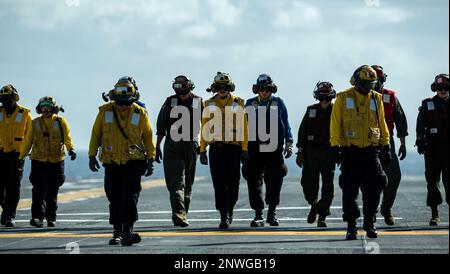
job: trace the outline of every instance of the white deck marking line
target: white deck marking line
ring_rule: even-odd
[[[105,215],[109,215],[109,213],[103,212],[92,212],[90,213],[59,213],[56,215],[61,216],[86,216]],[[143,211],[137,212],[140,214],[170,214],[173,212],[164,210],[162,211]],[[311,208],[309,207],[280,207],[276,209],[279,210],[308,210]],[[219,211],[215,210],[189,210],[189,213],[216,213]],[[255,210],[251,209],[234,209],[234,212],[252,212]],[[333,209],[340,209],[343,207],[338,206],[334,206],[330,208]]]
[[[70,223],[71,222],[75,223],[82,222],[109,222],[109,220],[107,219],[57,219],[57,223],[59,222],[61,223],[66,222]],[[212,221],[216,222],[221,220],[218,218],[201,218],[199,219],[188,219],[190,223],[191,222],[207,222]],[[172,222],[172,220],[170,219],[141,219],[137,221],[137,223],[142,222]],[[286,218],[278,218],[279,221],[305,221],[308,219],[306,218],[292,218],[288,217]],[[254,220],[252,219],[254,218],[233,218],[233,222],[236,221],[245,221],[245,222]],[[330,217],[326,219],[329,220],[337,220],[341,221],[342,219],[343,218],[335,217]],[[16,223],[27,223],[30,221],[28,220],[16,220]],[[396,220],[403,220],[403,218],[399,217],[395,217]],[[377,220],[382,220],[385,218],[377,218]]]

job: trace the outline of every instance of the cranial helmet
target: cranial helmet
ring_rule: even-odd
[[[212,92],[214,93],[223,90],[227,91],[232,92],[235,90],[235,85],[230,75],[226,73],[218,72],[214,78],[213,82],[210,87],[210,88],[207,89],[207,92]]]
[[[388,76],[384,71],[383,67],[379,65],[372,65],[371,67],[376,71],[377,77],[378,78],[377,83],[374,90],[381,91],[386,81],[387,76]]]
[[[449,90],[449,75],[447,74],[440,74],[435,77],[435,81],[431,84],[431,90],[434,92],[436,92],[440,90]]]
[[[4,102],[10,101],[15,102],[19,101],[20,98],[16,89],[13,85],[9,84],[10,85],[3,86],[0,90],[0,103],[1,101],[3,105]]]
[[[56,114],[60,111],[64,112],[64,110],[63,108],[58,106],[55,99],[54,98],[49,96],[45,96],[45,97],[40,98],[38,105],[36,107],[36,112],[39,114],[43,113],[41,107],[48,106],[46,107],[50,107],[52,113]]]
[[[267,74],[260,74],[258,77],[255,85],[253,85],[252,89],[253,93],[257,94],[263,90],[265,90],[272,93],[276,93],[277,91],[277,87],[273,82],[272,78]]]
[[[195,87],[195,85],[192,80],[190,80],[187,76],[181,75],[180,75],[176,77],[175,78],[172,84],[172,87],[177,94],[185,95],[192,91]]]
[[[135,81],[132,77],[125,76],[120,78],[115,85],[113,90],[111,90],[108,94],[109,99],[115,101],[119,105],[131,105],[139,99],[139,95],[138,88]],[[107,96],[104,96],[104,100],[105,98]]]
[[[329,82],[323,82],[319,81],[316,85],[315,90],[314,88],[313,94],[314,98],[320,101],[325,100],[330,101],[336,97],[336,92],[333,87],[333,85]]]
[[[371,67],[367,65],[363,65],[358,68],[355,71],[352,76],[350,80],[350,83],[354,86],[356,86],[362,88],[366,90],[370,90],[374,89],[377,83],[377,79],[378,79],[376,71]]]

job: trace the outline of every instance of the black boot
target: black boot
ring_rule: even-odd
[[[279,226],[279,223],[276,216],[276,206],[274,205],[269,205],[269,207],[267,217],[267,223],[268,223],[272,226]]]
[[[221,217],[221,221],[219,225],[219,229],[224,230],[228,229],[230,225],[230,221],[229,217],[228,213],[229,214],[227,210],[221,210],[220,213]]]
[[[253,227],[262,227],[264,226],[263,211],[261,210],[255,210],[255,217],[253,221],[252,220],[250,226]]]
[[[311,206],[311,208],[307,218],[307,222],[310,224],[312,224],[316,221],[317,215],[317,203],[313,203]]]
[[[0,221],[0,225],[6,225],[6,215],[4,211],[3,210],[1,216]]]
[[[30,221],[30,225],[33,226],[37,227],[38,228],[42,228],[43,226],[43,220],[41,219],[36,218],[32,218]]]
[[[374,224],[375,217],[371,216],[366,217],[365,215],[364,217],[363,228],[366,232],[367,237],[372,238],[377,238],[378,236],[377,230]]]
[[[433,206],[432,208],[431,206],[432,212],[432,217],[429,224],[431,226],[437,226],[439,224],[440,220],[439,211],[437,206]]]
[[[139,243],[141,240],[141,238],[139,234],[138,233],[134,233],[133,229],[133,225],[135,224],[129,223],[123,223],[122,228],[123,229],[121,239],[121,245],[124,246],[131,246],[131,245]]]
[[[347,222],[347,227],[346,240],[357,240],[357,233],[358,235],[357,229],[357,225],[355,220],[352,220]]]
[[[319,215],[318,221],[317,223],[317,227],[326,228],[327,226],[326,222],[325,219],[326,221],[326,216],[324,215]]]
[[[122,228],[122,224],[114,224],[113,226],[114,230],[113,232],[113,236],[109,241],[109,245],[116,245],[120,244],[121,240]]]
[[[56,227],[56,221],[51,221],[47,220],[47,226],[50,227]]]
[[[5,226],[11,228],[15,227],[16,225],[15,219],[13,218],[7,218],[6,221]]]
[[[229,214],[229,223],[232,224],[233,220],[234,209],[232,208],[230,208],[228,212]]]

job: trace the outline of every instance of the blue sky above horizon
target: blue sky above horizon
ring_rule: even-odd
[[[409,127],[408,148],[413,149],[417,108],[423,98],[431,96],[430,85],[436,74],[449,72],[449,0],[420,1],[394,0],[309,1],[279,0],[275,1],[261,0],[168,0],[164,1],[150,0],[111,1],[101,0],[0,0],[0,13],[2,40],[0,44],[0,85],[11,83],[19,89],[22,104],[33,109],[40,97],[51,94],[65,107],[75,145],[81,149],[87,149],[92,125],[99,105],[103,103],[101,92],[111,89],[118,77],[132,75],[137,81],[143,100],[148,107],[153,128],[160,107],[166,97],[172,94],[171,84],[174,77],[182,73],[190,76],[196,84],[195,93],[205,98],[211,96],[205,91],[217,71],[229,72],[236,83],[236,94],[244,98],[252,97],[251,87],[260,73],[270,73],[279,88],[278,95],[285,100],[289,111],[291,125],[295,136],[306,106],[314,103],[312,91],[317,81],[324,80],[332,82],[338,91],[349,87],[348,81],[355,68],[363,64],[381,64],[389,75],[386,87],[395,89],[408,117]]]

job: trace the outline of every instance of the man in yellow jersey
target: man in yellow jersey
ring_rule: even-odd
[[[19,100],[18,91],[11,85],[6,85],[0,89],[0,121],[0,204],[2,208],[0,223],[8,227],[15,227],[15,221],[16,211],[20,196],[20,185],[23,174],[23,161],[18,160],[21,146],[27,133],[31,128],[31,122],[32,118],[29,109],[17,104]]]
[[[64,111],[56,102],[52,97],[47,96],[40,99],[35,111],[42,116],[32,120],[32,128],[27,133],[24,143],[21,148],[19,159],[22,162],[32,148],[30,159],[32,160],[31,168],[30,181],[33,187],[32,192],[32,205],[31,209],[32,217],[30,221],[31,225],[37,227],[43,227],[43,222],[44,216],[47,221],[48,227],[55,227],[56,223],[57,197],[59,189],[63,184],[65,180],[64,166],[65,152],[66,147],[72,161],[76,159],[76,155],[70,134],[70,130],[66,118],[58,116],[58,111]]]
[[[233,214],[233,210],[238,198],[240,174],[240,162],[247,163],[249,158],[248,153],[248,136],[247,121],[245,117],[244,100],[230,93],[236,89],[230,74],[218,72],[211,87],[206,91],[216,93],[213,97],[205,101],[205,107],[202,117],[202,131],[200,146],[200,162],[204,165],[208,165],[208,157],[206,153],[207,144],[210,146],[209,153],[209,162],[213,184],[215,192],[215,200],[216,208],[220,213],[221,221],[218,229],[228,229],[232,222]]]
[[[141,186],[141,175],[149,176],[153,174],[153,163],[156,151],[154,143],[151,125],[146,110],[135,103],[140,96],[130,79],[121,78],[109,93],[110,102],[101,106],[92,130],[89,149],[89,168],[96,173],[100,167],[96,159],[97,151],[100,146],[101,148],[99,157],[105,168],[105,191],[109,202],[110,216],[110,223],[114,227],[113,237],[108,244],[112,245],[120,244],[127,246],[140,242],[140,236],[133,231],[134,224],[138,219],[137,205]]]
[[[375,70],[369,66],[364,65],[355,70],[350,82],[354,86],[338,94],[332,112],[330,130],[330,140],[336,162],[341,164],[342,175],[339,182],[343,192],[343,218],[347,223],[347,240],[357,240],[357,229],[356,220],[361,216],[357,203],[357,198],[360,187],[362,192],[364,222],[363,227],[369,238],[377,238],[377,231],[375,225],[376,215],[381,193],[385,186],[387,181],[386,175],[382,168],[381,163],[388,165],[391,159],[389,143],[390,138],[389,131],[385,120],[382,96],[373,90],[377,82],[377,75]]]

